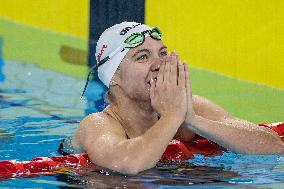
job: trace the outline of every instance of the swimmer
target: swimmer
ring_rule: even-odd
[[[174,52],[169,53],[162,40],[162,34],[158,28],[153,28],[146,25],[133,22],[123,22],[106,29],[100,37],[96,49],[96,56],[98,64],[98,75],[100,79],[109,89],[106,96],[110,104],[101,112],[90,114],[82,120],[72,140],[72,144],[76,149],[83,148],[93,163],[125,174],[136,174],[144,170],[154,167],[161,157],[167,146],[172,139],[177,139],[181,141],[192,141],[195,135],[200,135],[218,144],[226,149],[237,153],[252,154],[277,154],[284,153],[284,146],[278,135],[271,130],[242,119],[235,117],[213,102],[203,97],[192,94],[190,80],[187,63],[181,61],[179,55]]]

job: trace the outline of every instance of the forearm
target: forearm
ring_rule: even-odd
[[[179,127],[183,122],[180,120],[169,118],[165,118],[161,117],[161,119],[141,136],[131,139],[122,141],[114,148],[116,152],[112,152],[111,154],[116,154],[115,162],[112,163],[117,165],[118,171],[123,172],[137,173],[144,170],[154,167],[161,157],[169,143],[172,139],[176,133]]]
[[[280,153],[284,153],[284,146],[280,138],[276,133],[269,129],[262,127],[260,127],[252,123],[242,120],[235,120],[223,122],[219,121],[214,121],[204,118],[200,116],[195,116],[191,119],[190,124],[187,123],[183,125],[195,133],[215,142],[220,145],[227,149],[237,153],[258,154]]]

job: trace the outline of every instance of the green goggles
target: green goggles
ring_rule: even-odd
[[[131,35],[123,42],[129,46],[126,47],[131,48],[133,48],[138,46],[144,43],[145,39],[145,34],[149,34],[151,38],[158,40],[161,40],[162,38],[162,34],[160,30],[156,27],[152,28],[154,29],[144,31],[142,32],[136,32],[131,34]]]
[[[99,66],[105,63],[120,51],[122,52],[125,48],[134,48],[143,44],[145,40],[145,35],[148,34],[153,39],[157,40],[161,40],[162,38],[162,34],[159,28],[155,27],[150,30],[148,30],[141,32],[137,32],[133,33],[128,37],[125,40],[123,44],[111,53],[106,57],[99,62],[97,66]],[[125,46],[124,48],[122,47]],[[125,45],[126,43],[126,47]]]

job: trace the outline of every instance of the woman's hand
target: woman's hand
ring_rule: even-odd
[[[186,62],[184,63],[185,69],[186,86],[187,102],[187,111],[185,121],[186,124],[190,124],[191,120],[194,118],[195,114],[193,106],[192,94],[191,85],[190,77],[187,63]]]
[[[170,116],[174,118],[181,119],[179,120],[184,121],[187,110],[187,106],[186,75],[186,68],[184,63],[180,62],[178,56],[172,52],[169,57],[162,63],[159,71],[156,83],[151,79],[150,95],[152,107],[159,113],[161,117],[164,116]]]

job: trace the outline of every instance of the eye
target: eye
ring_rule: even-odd
[[[168,52],[167,51],[163,51],[159,54],[162,56],[167,56],[168,54]]]
[[[145,54],[144,54],[140,56],[135,60],[140,61],[144,61],[148,59],[148,56]]]

